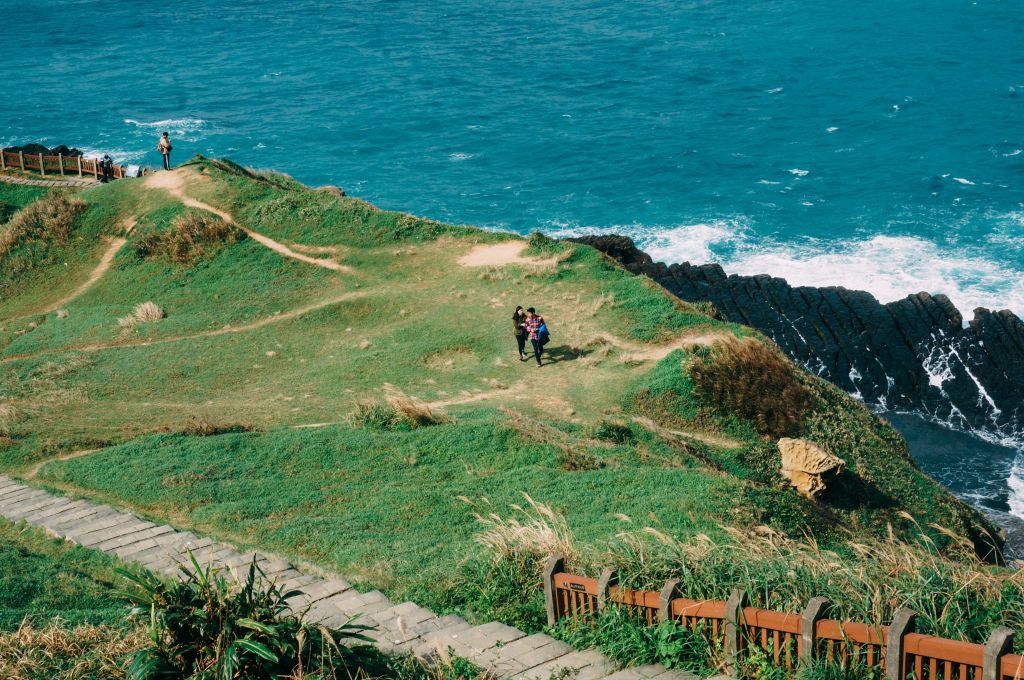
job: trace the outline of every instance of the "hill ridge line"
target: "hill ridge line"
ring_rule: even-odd
[[[216,215],[228,223],[236,226],[244,231],[249,236],[267,248],[287,257],[309,264],[338,272],[352,272],[352,268],[332,260],[316,258],[295,251],[281,243],[271,238],[242,225],[228,212],[186,195],[184,189],[182,178],[178,171],[163,171],[150,176],[145,183],[146,187],[163,189],[179,200],[186,206],[208,211]]]
[[[696,676],[658,664],[616,671],[614,663],[595,650],[577,651],[565,643],[543,634],[528,634],[516,628],[494,621],[475,626],[455,615],[438,617],[436,613],[409,601],[396,604],[380,591],[359,592],[344,577],[312,575],[285,560],[260,551],[240,551],[230,544],[146,521],[133,513],[102,504],[60,496],[24,484],[0,474],[0,516],[14,522],[23,521],[73,543],[142,566],[165,577],[182,578],[192,556],[200,567],[226,568],[234,573],[255,561],[267,579],[275,581],[283,591],[295,590],[300,594],[287,601],[292,611],[329,626],[339,626],[358,615],[360,622],[376,627],[365,634],[381,652],[391,655],[412,654],[427,660],[446,655],[448,649],[499,677],[538,680],[570,674],[578,680],[639,680],[655,678],[662,680],[696,680]]]

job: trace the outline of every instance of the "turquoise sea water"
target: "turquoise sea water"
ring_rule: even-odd
[[[156,166],[157,133],[170,131],[178,162],[197,152],[288,172],[306,183],[332,183],[379,205],[453,222],[560,234],[599,231],[627,232],[655,256],[670,261],[721,261],[730,272],[780,274],[796,284],[847,285],[888,301],[922,290],[947,293],[968,317],[975,305],[1024,311],[1024,2],[987,0],[766,2],[589,0],[288,2],[187,0],[163,4],[85,0],[0,1],[0,144],[58,142]]]

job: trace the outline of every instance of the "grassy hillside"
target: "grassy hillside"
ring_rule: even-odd
[[[488,593],[466,596],[479,527],[464,499],[490,502],[500,513],[527,495],[560,511],[587,542],[613,541],[625,515],[651,522],[675,538],[726,536],[722,524],[747,529],[764,523],[789,536],[812,534],[827,547],[889,535],[916,535],[921,526],[942,547],[960,534],[984,551],[987,522],[916,469],[896,432],[838,390],[793,366],[753,331],[713,320],[641,278],[633,277],[589,247],[450,226],[374,207],[331,191],[308,189],[281,175],[252,173],[229,163],[201,160],[145,180],[123,180],[76,194],[85,204],[67,238],[36,249],[38,257],[9,279],[0,306],[0,469],[68,492],[121,504],[157,519],[333,568],[397,597],[412,595],[427,605],[494,614],[502,608]],[[847,470],[817,502],[801,497],[780,477],[777,438],[803,436],[847,461]],[[544,368],[517,359],[509,318],[515,305],[536,306],[548,320],[554,337]],[[70,300],[40,282],[75,292],[94,273],[111,242],[103,238],[125,238],[103,274]],[[136,305],[150,301],[162,312],[151,320],[130,320]]]

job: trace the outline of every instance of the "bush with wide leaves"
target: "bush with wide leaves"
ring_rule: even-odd
[[[328,678],[354,676],[375,659],[373,648],[359,643],[370,640],[363,634],[371,628],[350,621],[336,629],[306,621],[302,613],[292,613],[286,600],[300,594],[296,591],[283,592],[261,572],[254,560],[244,581],[226,575],[224,569],[204,567],[190,554],[190,564],[181,566],[182,580],[166,582],[148,572],[121,571],[134,585],[125,595],[133,605],[136,615],[148,615],[150,644],[133,656],[128,675],[135,680],[186,678],[193,680]]]

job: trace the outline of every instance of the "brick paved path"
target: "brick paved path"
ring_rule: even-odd
[[[298,590],[302,594],[289,603],[295,611],[309,607],[308,616],[329,625],[340,625],[358,614],[362,623],[378,627],[369,634],[381,650],[389,654],[412,653],[425,657],[447,648],[501,678],[541,680],[555,676],[589,680],[637,680],[655,678],[662,680],[696,680],[694,675],[653,665],[621,670],[595,650],[578,651],[544,634],[528,634],[496,621],[474,626],[455,615],[441,617],[411,602],[393,603],[380,591],[358,592],[344,578],[322,578],[303,573],[285,561],[260,553],[239,551],[230,545],[142,520],[131,513],[95,503],[58,496],[0,475],[0,516],[40,527],[73,542],[133,562],[167,576],[180,577],[179,565],[185,562],[190,549],[199,563],[241,569],[255,558],[264,573],[284,590]]]

